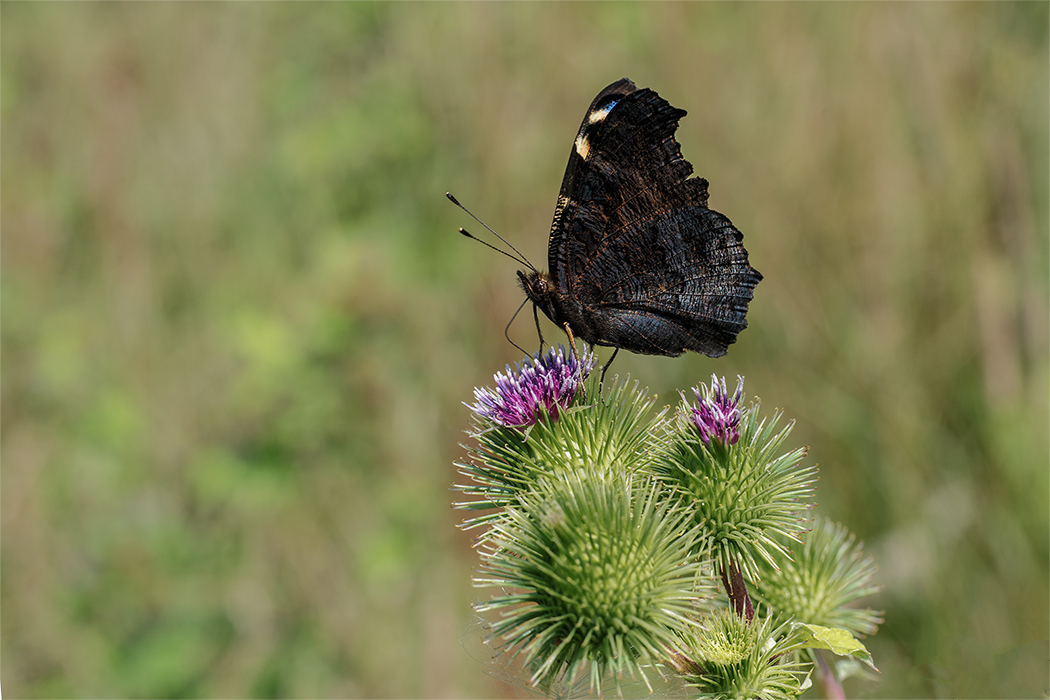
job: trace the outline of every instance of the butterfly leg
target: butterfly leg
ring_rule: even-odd
[[[609,360],[602,366],[599,379],[599,395],[603,394],[602,393],[602,389],[606,372],[618,353],[619,349],[617,346],[614,351]]]
[[[538,336],[539,340],[539,349],[537,355],[538,356],[542,355],[544,342],[542,332],[538,318],[538,312],[536,304],[533,304],[534,318],[536,326]]]
[[[579,361],[580,356],[575,344],[574,337],[568,322],[564,322],[563,326],[568,338],[574,357]],[[581,384],[581,388],[585,395],[585,388]]]
[[[574,336],[571,330],[571,328],[568,322],[564,322],[563,326],[567,335],[571,348],[576,359],[579,360],[580,356],[575,344],[574,340]]]

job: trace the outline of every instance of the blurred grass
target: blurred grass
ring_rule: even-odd
[[[746,330],[725,360],[619,357],[616,366],[667,397],[716,373],[747,375],[747,389],[798,420],[795,437],[821,466],[820,510],[861,534],[881,565],[887,624],[868,643],[883,674],[881,684],[847,686],[848,693],[880,697],[1026,697],[1047,693],[1048,583],[1048,82],[1047,3],[987,4],[0,4],[0,182],[2,186],[2,506],[0,683],[13,697],[463,697],[505,693],[473,654],[469,577],[476,558],[448,505],[471,389],[517,356],[501,332],[520,300],[511,263],[455,234],[468,220],[442,197],[448,189],[540,263],[560,178],[582,111],[600,88],[625,74],[689,111],[678,133],[685,155],[711,183],[712,206],[734,219],[763,275]],[[530,320],[518,319],[511,335],[531,348]]]

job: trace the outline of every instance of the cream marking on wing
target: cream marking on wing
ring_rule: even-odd
[[[594,124],[603,121],[608,115],[612,109],[619,101],[613,101],[601,110],[597,110],[591,113],[588,118],[588,124]]]
[[[586,160],[589,154],[589,143],[585,134],[580,133],[575,141],[575,149],[584,160]]]

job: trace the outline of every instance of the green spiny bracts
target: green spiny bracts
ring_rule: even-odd
[[[519,507],[510,509],[493,526],[483,554],[483,575],[475,584],[513,590],[476,607],[482,612],[497,610],[503,615],[492,627],[492,636],[501,640],[508,652],[524,655],[534,683],[543,686],[574,678],[580,671],[589,675],[591,689],[599,688],[607,672],[618,679],[625,676],[647,680],[646,668],[666,657],[693,623],[691,618],[699,596],[712,594],[698,577],[699,566],[690,555],[691,531],[683,513],[671,513],[658,497],[658,484],[651,479],[637,480],[628,475],[602,477],[580,472],[568,475],[546,493],[523,496]]]
[[[803,515],[812,505],[807,502],[814,492],[816,467],[799,465],[807,452],[801,448],[782,454],[780,450],[794,423],[775,433],[775,427],[782,413],[776,412],[769,421],[760,415],[758,400],[740,411],[738,427],[739,437],[733,442],[715,439],[697,427],[695,409],[686,403],[680,408],[653,459],[653,471],[674,490],[693,514],[694,522],[703,529],[696,553],[699,557],[708,551],[722,569],[730,570],[735,562],[748,580],[755,581],[759,575],[759,559],[772,563],[787,552],[783,539],[797,541],[805,529]],[[697,391],[701,402],[719,400],[714,391],[702,386]],[[743,397],[739,387],[736,397]]]

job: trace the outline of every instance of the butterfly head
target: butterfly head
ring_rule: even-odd
[[[553,321],[557,323],[556,305],[555,300],[557,293],[555,286],[548,273],[532,270],[528,273],[518,270],[519,282],[529,301],[531,301]]]

